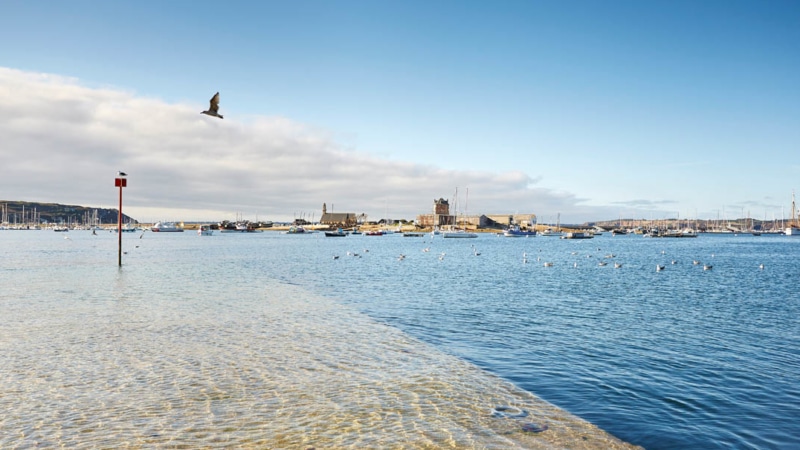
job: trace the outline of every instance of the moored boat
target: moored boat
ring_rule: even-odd
[[[477,233],[467,232],[469,231],[458,229],[460,230],[442,231],[441,234],[443,238],[476,238],[478,237]]]
[[[795,195],[793,190],[792,194],[791,217],[791,223],[784,229],[783,234],[787,236],[800,236],[800,222],[798,221],[797,210],[795,200]]]
[[[594,234],[587,232],[568,232],[562,236],[561,235],[561,239],[589,239],[594,238]]]
[[[502,235],[505,237],[535,237],[538,233],[534,230],[522,230],[518,225],[514,225],[503,231]]]
[[[209,236],[213,235],[213,230],[210,225],[205,224],[198,226],[197,232],[199,236]]]
[[[183,228],[179,227],[173,222],[162,222],[158,221],[151,228],[151,232],[183,232],[184,230]]]

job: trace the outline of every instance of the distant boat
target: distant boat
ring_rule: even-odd
[[[791,218],[792,222],[789,226],[784,229],[784,235],[789,236],[800,236],[800,226],[798,226],[797,210],[796,208],[794,190],[792,193],[792,205]]]
[[[310,234],[308,230],[301,226],[291,226],[288,230],[283,233],[285,234]]]
[[[403,237],[423,237],[424,235],[423,233],[415,232],[404,232],[402,233]]]
[[[540,235],[540,236],[545,237],[560,237],[564,235],[561,231],[560,224],[560,213],[558,213],[557,217],[557,221],[556,228],[554,231],[552,228],[548,228],[543,231]]]
[[[561,239],[590,239],[594,237],[595,236],[591,233],[579,232],[569,232],[562,236],[561,235]]]
[[[563,236],[563,233],[559,231],[555,231],[550,228],[547,229],[545,229],[541,234],[540,232],[540,236],[545,237],[559,237]]]
[[[654,237],[675,238],[697,238],[697,233],[692,229],[686,229],[682,230],[668,230]]]
[[[325,231],[325,236],[328,237],[342,237],[347,236],[347,232],[346,234],[341,228],[339,228],[335,231]]]
[[[535,237],[538,233],[534,230],[522,230],[518,225],[514,225],[503,231],[502,235],[505,237]]]
[[[213,230],[210,225],[205,224],[198,226],[197,232],[199,236],[209,236],[213,235]]]
[[[124,232],[133,232],[137,231],[136,227],[130,223],[126,223],[121,227],[121,231]],[[114,228],[114,231],[120,231],[116,228]]]
[[[161,222],[159,221],[151,227],[151,232],[182,232],[185,230],[179,227],[173,222]]]
[[[232,227],[220,227],[220,232],[223,233],[251,233],[259,231],[248,222],[238,222]]]
[[[441,234],[443,238],[478,238],[478,233],[467,232],[466,230],[462,230],[458,230],[442,231]]]

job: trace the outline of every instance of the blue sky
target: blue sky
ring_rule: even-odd
[[[184,217],[239,213],[280,218],[320,210],[322,202],[340,205],[336,210],[408,218],[431,209],[431,199],[469,192],[469,213],[533,212],[546,222],[560,212],[563,222],[615,219],[620,216],[641,218],[742,216],[777,218],[789,214],[792,188],[800,188],[800,87],[800,2],[727,1],[409,2],[267,2],[139,1],[5,2],[0,22],[0,66],[10,70],[0,87],[19,94],[28,106],[15,109],[38,120],[64,108],[41,97],[36,74],[50,74],[51,88],[78,95],[73,101],[92,112],[83,121],[52,127],[40,120],[32,130],[5,123],[4,135],[17,136],[0,153],[19,177],[0,196],[8,199],[113,205],[113,193],[104,192],[107,183],[43,187],[44,166],[70,170],[81,177],[102,179],[122,164],[131,175],[130,206],[145,220],[173,213]],[[166,118],[139,144],[156,145],[158,161],[139,159],[144,150],[131,143],[149,118],[134,113],[124,122],[102,112],[123,101],[128,109],[142,104]],[[179,118],[186,108],[204,108],[215,91],[221,92],[224,120],[211,124],[207,116]],[[179,163],[191,146],[207,146],[206,167],[189,173]],[[32,170],[19,156],[28,148],[40,149],[41,164]],[[50,155],[72,148],[76,157],[56,165]],[[108,151],[86,154],[101,139]],[[247,192],[224,187],[247,180]],[[109,127],[115,138],[96,132]]]

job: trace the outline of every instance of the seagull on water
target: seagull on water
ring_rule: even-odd
[[[222,119],[224,119],[222,115],[218,114],[219,102],[219,91],[211,99],[209,109],[200,113],[204,114]]]

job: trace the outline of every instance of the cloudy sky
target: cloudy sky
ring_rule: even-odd
[[[176,220],[268,219],[278,221],[320,215],[323,202],[334,212],[368,213],[369,218],[411,218],[431,210],[434,198],[455,199],[469,214],[536,213],[540,221],[570,223],[626,217],[788,218],[793,188],[800,188],[800,5],[794,1],[618,1],[516,2],[230,1],[37,2],[7,0],[0,16],[0,136],[0,199],[115,207],[118,196],[112,182],[118,169],[129,173],[124,211],[141,221]],[[199,114],[219,90],[221,120]]]

